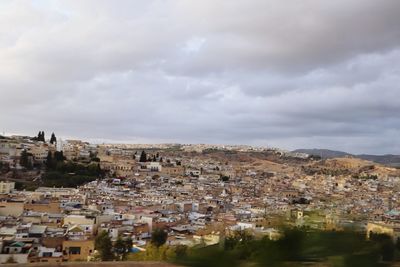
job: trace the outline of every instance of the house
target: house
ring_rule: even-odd
[[[62,262],[63,258],[63,253],[54,248],[50,248],[43,246],[41,246],[37,248],[37,249],[29,258],[29,262],[33,263],[34,262],[40,262],[53,263],[53,264]]]
[[[18,241],[8,240],[6,241],[4,240],[0,242],[0,252],[1,250],[0,259],[0,263],[5,263],[11,261],[18,263],[28,263],[28,258],[29,254],[32,249],[32,244],[28,244],[23,242]]]
[[[47,226],[43,225],[32,225],[29,229],[28,234],[29,232],[29,237],[42,238],[46,232]]]
[[[151,172],[161,172],[162,170],[162,168],[161,163],[157,162],[148,162],[146,165],[147,170],[149,170]]]
[[[15,182],[8,182],[0,181],[0,194],[8,194],[12,192],[14,190],[15,186]]]
[[[29,203],[25,203],[24,208],[24,210],[27,210],[37,212],[56,213],[61,213],[61,211],[60,202],[56,200],[48,200],[46,201],[33,201]]]
[[[94,241],[92,240],[64,240],[63,243],[63,259],[69,261],[88,261],[90,258],[94,251]]]
[[[70,227],[69,227],[66,233],[66,237],[67,236],[69,240],[84,240],[88,239],[88,236],[87,236],[83,227],[79,225],[74,225]]]
[[[21,201],[3,201],[1,202],[0,203],[0,216],[9,216],[18,217],[22,215],[24,208],[24,203]]]

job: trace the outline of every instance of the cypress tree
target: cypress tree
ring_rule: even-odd
[[[141,153],[140,157],[139,162],[146,162],[147,160],[147,156],[144,150],[141,152]]]
[[[37,139],[37,141],[40,141],[45,142],[45,135],[44,131],[39,131]]]
[[[46,160],[46,165],[48,169],[51,169],[52,168],[54,164],[53,161],[53,157],[51,151],[48,151],[48,154]]]
[[[21,166],[26,168],[27,169],[32,169],[33,165],[32,167],[32,162],[30,161],[28,152],[24,149],[21,153],[20,160],[20,164]]]
[[[106,231],[101,232],[103,233],[98,234],[98,235],[95,240],[95,249],[99,252],[101,260],[104,261],[109,261],[114,259],[114,255],[112,251],[112,249],[113,249],[111,240]]]
[[[55,136],[54,132],[53,132],[50,139],[50,143],[53,144],[57,142],[56,136]]]

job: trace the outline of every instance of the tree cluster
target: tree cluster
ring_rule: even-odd
[[[295,228],[284,230],[281,237],[277,240],[272,240],[266,237],[260,239],[256,239],[244,231],[237,232],[225,239],[223,248],[215,246],[190,251],[186,255],[177,259],[178,264],[189,266],[204,266],[215,267],[224,266],[235,267],[243,266],[244,261],[248,266],[301,266],[305,263],[314,262],[319,263],[324,266],[390,266],[390,264],[385,265],[381,263],[390,263],[396,260],[396,246],[389,236],[380,234],[372,235],[369,240],[366,239],[365,234],[351,231],[344,231],[340,232],[330,231],[307,231]]]
[[[37,134],[36,140],[39,141],[45,142],[45,132],[43,131],[39,131],[38,136]]]
[[[132,247],[133,242],[131,238],[123,239],[119,236],[115,243],[113,244],[107,232],[103,231],[96,237],[95,242],[95,248],[99,254],[99,258],[101,261],[124,260],[126,260],[126,257]]]
[[[64,151],[55,151],[54,154],[50,151],[49,150],[46,160],[46,166],[48,170],[56,168],[58,163],[63,163],[66,158],[64,157],[63,152]]]
[[[163,162],[162,156],[161,158],[159,154],[160,153],[158,153],[151,155],[147,155],[147,153],[143,150],[141,153],[139,160],[139,162],[155,162],[160,161],[158,162]]]
[[[104,172],[100,168],[99,163],[92,163],[88,165],[79,164],[71,161],[65,162],[65,158],[63,155],[62,151],[58,151],[53,154],[49,152],[46,164],[47,168],[47,172],[42,175],[42,180],[45,186],[68,187],[76,187],[83,184],[97,179],[104,176]]]
[[[39,131],[37,136],[32,138],[32,140],[44,142],[46,142],[45,139],[45,132],[43,131]],[[51,144],[55,144],[57,141],[56,137],[54,133],[54,131],[51,136],[50,141]]]
[[[33,167],[32,156],[33,155],[29,153],[24,149],[21,153],[20,158],[20,162],[19,162],[21,166],[29,170],[31,170]]]
[[[153,230],[151,237],[151,242],[154,246],[159,247],[165,244],[167,240],[168,236],[168,233],[162,229],[161,228],[157,228]]]

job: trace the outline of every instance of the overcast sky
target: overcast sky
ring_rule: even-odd
[[[279,147],[287,149],[304,148],[327,148],[357,153],[400,153],[400,0],[310,0],[304,1],[260,0],[216,0],[105,1],[101,0],[69,1],[13,1],[1,0],[0,5],[0,132],[35,135],[40,130],[45,130],[48,136],[53,131],[59,136],[80,138],[88,140],[141,143],[158,142],[245,144]]]

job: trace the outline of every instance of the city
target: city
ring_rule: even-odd
[[[37,136],[0,136],[1,196],[0,215],[1,263],[16,262],[21,263],[36,262],[93,261],[102,256],[95,248],[96,237],[105,231],[112,243],[129,240],[129,247],[126,251],[133,259],[145,251],[152,242],[151,235],[158,229],[163,229],[167,235],[164,243],[170,247],[190,247],[212,246],[218,244],[236,232],[245,231],[258,238],[279,239],[282,225],[307,229],[311,231],[340,231],[350,228],[366,236],[377,234],[388,234],[395,243],[400,237],[400,200],[399,196],[400,170],[369,161],[350,157],[323,159],[318,156],[269,148],[246,146],[158,144],[93,144],[79,140],[58,140],[54,132],[48,140],[42,130]]]
[[[400,0],[310,0],[304,1],[264,0],[0,0],[0,267],[265,267],[400,267]]]

